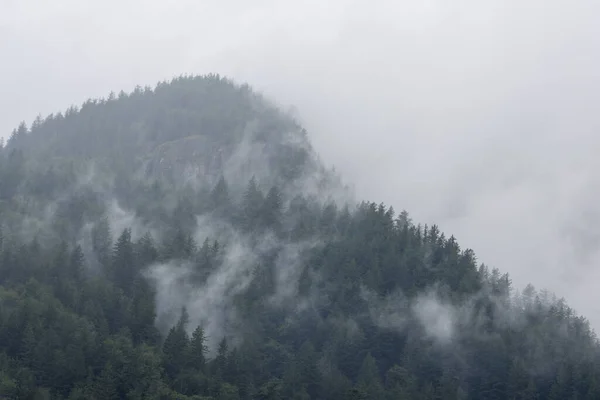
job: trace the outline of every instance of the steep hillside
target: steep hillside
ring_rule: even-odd
[[[446,237],[437,227],[414,224],[406,213],[372,202],[355,203],[337,176],[321,164],[301,125],[247,87],[213,75],[202,77],[182,77],[155,87],[86,102],[82,107],[35,121],[30,129],[23,123],[0,151],[0,396],[8,398],[107,399],[600,399],[600,352],[594,331],[561,300],[530,285],[520,293],[513,290],[508,276],[478,263],[473,251],[461,248],[454,237]]]

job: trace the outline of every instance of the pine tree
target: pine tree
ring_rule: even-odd
[[[155,290],[143,276],[138,275],[135,280],[133,286],[132,299],[131,316],[132,320],[131,325],[131,329],[133,338],[135,343],[148,342],[155,342],[158,337],[158,333],[154,325],[156,317]]]
[[[317,396],[319,383],[320,374],[317,367],[317,356],[314,347],[310,341],[307,341],[302,344],[297,353],[296,360],[296,369],[299,376],[302,387],[306,390],[307,394],[312,398]]]
[[[188,361],[190,366],[195,369],[199,371],[204,371],[206,362],[206,356],[208,349],[206,345],[206,339],[203,328],[199,325],[194,331],[191,338],[189,348]]]
[[[383,390],[377,365],[375,359],[369,352],[364,359],[358,375],[358,388],[369,396],[367,398],[383,398]]]
[[[83,281],[85,270],[84,271],[85,265],[85,259],[81,245],[76,245],[71,254],[69,265],[69,272],[71,277],[75,282],[80,283]]]
[[[185,364],[186,355],[188,354],[189,339],[185,329],[189,319],[186,308],[182,308],[180,319],[178,320],[177,324],[170,329],[163,344],[163,363],[167,376],[172,380],[174,380],[182,369]]]
[[[263,204],[262,209],[262,224],[268,228],[273,229],[276,233],[281,229],[282,209],[282,196],[280,191],[277,186],[273,186],[268,192]]]
[[[217,378],[222,379],[226,366],[227,359],[227,355],[229,350],[228,342],[226,337],[223,337],[219,343],[216,356],[213,362],[214,374]]]
[[[171,240],[167,244],[165,250],[165,259],[183,260],[187,260],[191,259],[196,250],[196,246],[195,242],[191,236],[186,234],[182,228],[178,227],[174,235]]]
[[[113,367],[109,362],[104,367],[98,378],[96,380],[93,387],[93,394],[97,400],[103,399],[110,400],[116,400],[121,398],[118,391],[118,378],[115,371]]]
[[[209,203],[209,210],[214,212],[216,216],[223,218],[228,216],[230,212],[231,208],[231,202],[228,185],[224,177],[222,175],[219,180],[215,186],[210,194]]]
[[[264,195],[259,189],[255,178],[254,177],[249,181],[245,194],[244,192],[243,207],[243,215],[242,217],[243,225],[246,231],[254,231],[260,229],[259,222],[263,204],[264,202]]]
[[[117,240],[113,250],[112,267],[112,277],[117,285],[127,293],[131,292],[133,284],[137,271],[137,267],[135,263],[135,257],[133,247],[131,240],[131,230],[127,228],[122,233]]]
[[[20,352],[20,357],[24,365],[28,367],[33,367],[35,362],[34,358],[37,341],[34,332],[33,327],[29,322],[25,328],[23,333]]]
[[[105,268],[110,268],[112,240],[108,219],[106,217],[101,219],[94,225],[91,232],[92,240],[92,245],[94,253],[96,256],[99,263]]]
[[[156,262],[159,256],[154,240],[150,234],[151,233],[146,233],[140,238],[135,247],[136,248],[135,255],[141,267],[146,267]]]

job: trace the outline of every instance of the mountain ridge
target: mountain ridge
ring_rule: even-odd
[[[471,249],[462,249],[453,235],[447,238],[436,225],[413,224],[408,214],[379,203],[355,201],[336,174],[324,167],[309,141],[304,128],[244,84],[238,85],[217,75],[178,77],[167,83],[84,103],[81,107],[34,121],[30,130],[22,123],[0,151],[0,339],[0,394],[11,398],[104,399],[118,398],[195,399],[468,399],[599,398],[600,354],[595,333],[564,301],[528,285],[520,294],[513,289],[508,275],[479,263]]]

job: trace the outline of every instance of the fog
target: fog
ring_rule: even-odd
[[[595,289],[599,276],[600,169],[594,153],[600,141],[600,114],[596,111],[600,98],[600,27],[596,28],[600,3],[591,1],[441,0],[302,1],[180,0],[176,2],[129,0],[80,1],[4,0],[0,1],[0,136],[7,137],[22,119],[31,122],[39,112],[44,115],[94,97],[186,73],[216,72],[249,83],[286,107],[294,107],[324,161],[334,166],[356,187],[359,197],[406,209],[416,222],[437,223],[446,234],[455,234],[462,246],[474,249],[480,261],[510,273],[516,287],[531,282],[566,297],[571,305],[600,327],[600,297]]]

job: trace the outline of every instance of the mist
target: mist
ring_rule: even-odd
[[[5,0],[0,7],[0,136],[8,137],[21,120],[32,121],[37,114],[47,115],[88,99],[187,73],[217,72],[253,86],[298,115],[325,164],[332,165],[356,188],[357,196],[408,210],[415,222],[437,223],[447,235],[455,234],[462,246],[474,249],[480,261],[510,273],[515,285],[522,288],[528,281],[556,292],[599,327],[600,305],[594,286],[600,275],[598,263],[600,175],[594,151],[600,141],[596,134],[600,119],[595,109],[600,93],[599,29],[596,22],[600,4],[590,1],[514,1],[352,1],[306,2],[179,1],[173,4],[157,1],[115,0],[81,2],[66,0],[51,5],[39,0]]]

